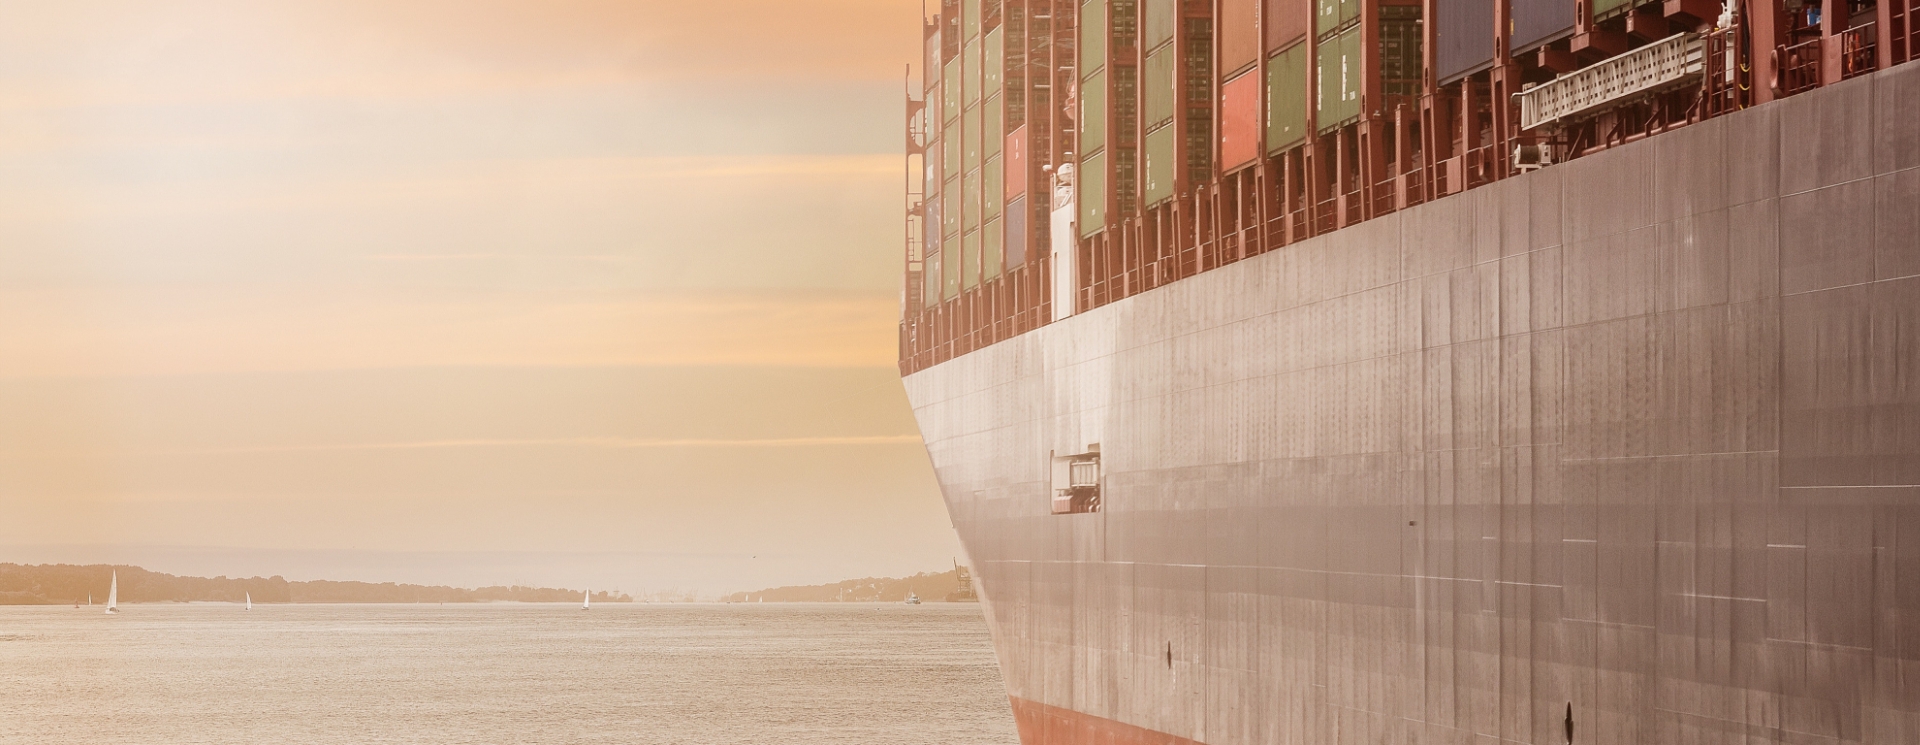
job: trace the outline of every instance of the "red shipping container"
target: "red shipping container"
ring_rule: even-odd
[[[1261,0],[1223,0],[1222,7],[1223,16],[1220,20],[1220,72],[1224,75],[1230,75],[1253,63],[1259,57],[1261,42],[1258,18]]]
[[[1027,127],[1023,125],[1006,136],[1004,155],[1004,176],[1005,186],[1004,197],[1008,202],[1026,193],[1028,180]]]
[[[1303,37],[1312,23],[1314,3],[1309,0],[1264,0],[1263,22],[1266,52],[1273,53]]]
[[[1222,171],[1229,170],[1255,160],[1260,152],[1261,119],[1260,114],[1260,76],[1255,69],[1227,83],[1222,87],[1221,119],[1220,126]]]

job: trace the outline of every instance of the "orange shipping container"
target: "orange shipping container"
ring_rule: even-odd
[[[1027,155],[1027,128],[1023,125],[1005,137],[1005,199],[1010,202],[1015,198],[1026,193],[1028,176]]]
[[[1271,53],[1284,48],[1305,35],[1312,21],[1312,3],[1308,0],[1263,0],[1264,6],[1262,21],[1267,52]]]
[[[1220,72],[1224,75],[1231,75],[1252,64],[1258,58],[1261,43],[1258,19],[1261,0],[1223,0],[1222,5],[1223,16],[1220,21]]]
[[[1224,84],[1222,90],[1221,121],[1221,158],[1223,171],[1231,170],[1254,160],[1260,154],[1260,77],[1255,70]]]

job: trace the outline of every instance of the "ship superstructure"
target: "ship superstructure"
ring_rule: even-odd
[[[945,2],[926,28],[925,96],[909,102],[910,191],[901,368],[947,502],[972,561],[1025,743],[1920,743],[1920,80],[1912,2],[1718,5],[1684,0],[1297,0]]]

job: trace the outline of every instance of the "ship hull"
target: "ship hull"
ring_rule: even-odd
[[[904,380],[953,518],[975,571],[1024,743],[1567,743],[1625,743],[1920,742],[1920,245],[1920,71],[1909,65],[1692,126],[1376,219],[1118,301],[907,376]],[[1049,456],[1098,448],[1105,501],[1093,514],[1049,514]]]

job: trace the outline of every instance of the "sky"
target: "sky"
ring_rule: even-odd
[[[941,569],[960,553],[894,368],[902,223],[901,99],[906,66],[917,58],[920,3],[913,0],[515,0],[61,0],[0,0],[0,507],[0,561],[126,562],[186,574],[477,584],[510,583],[715,592]]]

